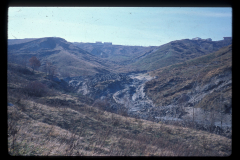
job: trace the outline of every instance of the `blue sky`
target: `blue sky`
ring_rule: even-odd
[[[8,39],[38,38],[45,37],[54,37],[54,36],[63,38],[70,42],[96,42],[94,41],[111,42],[114,44],[129,45],[154,46],[158,46],[169,42],[175,40],[198,37],[203,38],[212,38],[212,40],[221,40],[225,37],[232,36],[232,8],[228,7],[222,8],[216,7],[212,8],[202,7],[204,8],[192,7],[10,7],[8,11]]]

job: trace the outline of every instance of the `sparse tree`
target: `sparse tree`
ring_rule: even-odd
[[[44,66],[44,71],[45,71],[47,75],[49,75],[51,64],[52,66],[52,63],[48,61],[47,60]]]
[[[49,74],[53,77],[56,73],[56,71],[57,67],[53,65],[51,65],[49,70]]]
[[[57,66],[56,68],[56,66],[51,63],[53,62],[46,61],[45,65],[44,66],[44,71],[45,71],[47,75],[51,75],[53,77],[56,73]]]
[[[46,61],[43,67],[43,71],[46,72],[47,76],[48,74],[48,69],[47,65],[48,61]]]
[[[34,70],[40,67],[41,65],[40,61],[34,56],[33,57],[29,59],[30,65],[32,68],[34,73]]]

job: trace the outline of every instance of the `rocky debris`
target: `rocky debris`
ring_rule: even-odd
[[[95,99],[99,98],[103,96],[111,97],[111,95],[119,90],[123,89],[124,87],[130,83],[132,79],[125,74],[113,74],[115,73],[100,74],[98,73],[93,76],[89,76],[85,77],[82,76],[78,77],[67,78],[65,79],[69,84],[70,86],[74,87],[77,92],[85,95],[89,95],[91,97]]]
[[[194,85],[194,83],[184,86],[179,90],[174,92],[178,92],[191,89],[193,92],[187,92],[174,98],[169,104],[162,106],[157,106],[146,96],[145,89],[145,83],[154,78],[144,73],[116,74],[112,73],[104,74],[97,74],[94,76],[69,78],[65,80],[78,92],[91,97],[94,99],[103,99],[107,98],[110,104],[110,105],[106,110],[116,113],[120,113],[123,107],[125,107],[129,116],[156,121],[161,121],[165,123],[173,122],[174,121],[186,126],[192,121],[193,113],[193,108],[206,96],[214,92],[218,92],[232,84],[231,78],[231,72],[216,76],[211,79],[203,85],[201,84]],[[226,114],[223,115],[223,124],[221,129],[219,129],[220,118],[215,118],[214,125],[211,121],[211,111],[206,111],[200,108],[194,108],[195,116],[195,126],[199,129],[209,131],[209,126],[213,127],[213,133],[230,136],[231,124],[231,116]],[[230,108],[231,102],[225,101],[225,112],[231,112]],[[168,85],[174,86],[176,80],[181,82],[181,79],[169,79]],[[216,111],[215,117],[220,117],[220,113]]]
[[[100,82],[113,80],[118,81],[126,81],[126,82],[131,79],[127,76],[128,75],[123,73],[121,74],[113,74],[115,73],[103,74],[98,73],[96,74],[89,79],[88,80],[88,85],[93,85],[91,86],[95,85]]]
[[[101,74],[97,74],[93,76],[83,77],[82,76],[69,78],[63,79],[68,82],[70,86],[74,87],[74,90],[82,94],[87,95],[95,99],[100,99],[106,96],[110,100],[112,105],[111,110],[117,111],[119,106],[128,106],[129,113],[137,111],[146,112],[148,108],[153,106],[152,102],[146,96],[144,92],[144,83],[151,79],[151,77],[142,72],[140,73],[135,73],[123,74],[125,73],[117,74],[113,73]]]

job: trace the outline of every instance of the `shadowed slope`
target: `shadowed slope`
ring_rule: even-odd
[[[214,41],[192,40],[185,39],[183,40],[176,40],[158,47],[158,50],[140,58],[136,58],[137,60],[138,61],[132,63],[130,66],[134,68],[137,68],[141,70],[153,70],[157,69],[177,63],[178,63],[211,53],[218,50],[223,47],[229,45],[233,42],[230,40]]]

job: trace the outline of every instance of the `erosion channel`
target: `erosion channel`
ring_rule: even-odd
[[[106,110],[116,113],[120,113],[124,109],[127,114],[132,117],[137,117],[158,122],[170,123],[175,122],[180,123],[184,126],[188,126],[192,121],[193,109],[193,104],[197,102],[192,102],[194,96],[203,97],[211,91],[206,92],[204,87],[201,92],[199,88],[197,94],[193,94],[185,95],[189,97],[185,105],[180,105],[177,103],[173,103],[169,105],[165,106],[155,106],[151,100],[151,99],[146,96],[145,91],[145,82],[155,79],[146,72],[133,72],[131,73],[123,73],[119,74],[111,73],[97,74],[93,76],[89,76],[69,77],[64,79],[69,85],[73,87],[75,92],[88,96],[94,99],[107,100],[109,105],[106,105],[105,111]],[[211,113],[200,108],[196,108],[194,112],[195,112],[195,119],[194,124],[198,129],[205,130],[213,132],[227,136],[231,136],[231,114],[224,114],[223,118],[224,121],[221,126],[219,117],[221,116],[220,113],[215,113],[215,117],[216,117],[214,122],[210,120],[212,115]],[[227,85],[231,84],[231,81],[228,81]]]

